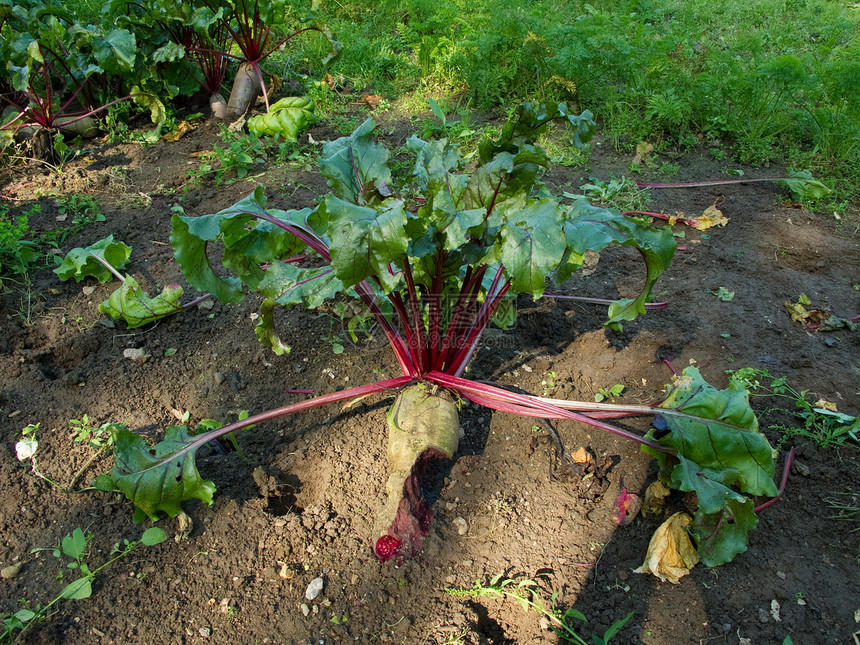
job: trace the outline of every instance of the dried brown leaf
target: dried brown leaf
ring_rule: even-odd
[[[693,566],[699,562],[698,554],[690,539],[689,533],[684,529],[692,522],[692,517],[686,513],[680,512],[669,517],[655,532],[651,539],[643,565],[633,571],[637,573],[651,573],[663,581],[678,584],[681,577],[689,573]]]

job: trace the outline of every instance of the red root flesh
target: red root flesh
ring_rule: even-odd
[[[421,491],[421,483],[431,461],[448,458],[445,454],[438,450],[431,448],[424,451],[414,463],[410,475],[404,483],[403,492],[394,520],[385,534],[377,540],[374,549],[376,556],[382,563],[395,556],[404,557],[413,557],[420,551],[433,519],[433,510]]]

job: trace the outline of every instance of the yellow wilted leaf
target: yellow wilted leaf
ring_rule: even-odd
[[[655,532],[651,539],[643,565],[633,571],[637,573],[651,573],[662,580],[677,584],[683,576],[689,573],[693,566],[699,562],[698,555],[685,528],[692,522],[691,516],[686,513],[680,512],[668,518]]]
[[[633,164],[641,164],[653,151],[653,145],[647,142],[643,141],[636,145],[636,153],[632,161]]]
[[[642,511],[644,515],[653,514],[657,514],[663,511],[665,499],[670,493],[670,489],[658,480],[648,486],[644,495],[644,501]]]
[[[823,398],[821,398],[815,402],[814,407],[826,410],[833,412],[837,412],[837,406],[835,403],[828,401]]]
[[[195,130],[195,127],[187,121],[182,121],[177,125],[175,129],[162,136],[162,139],[169,142],[174,142],[178,140],[186,134]]]
[[[687,224],[699,230],[705,230],[714,226],[725,226],[729,221],[717,207],[716,203],[706,209],[701,216],[694,218],[690,218],[686,220]]]

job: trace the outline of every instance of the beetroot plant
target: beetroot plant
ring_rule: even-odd
[[[176,258],[191,285],[231,304],[256,291],[265,298],[256,334],[264,342],[282,348],[270,316],[274,305],[316,308],[333,297],[359,298],[385,334],[403,375],[265,411],[215,430],[194,434],[186,426],[170,426],[163,441],[152,447],[126,428],[116,432],[116,467],[97,481],[99,488],[124,492],[136,506],[138,519],[179,514],[181,501],[196,498],[211,504],[215,485],[202,479],[195,465],[195,452],[209,441],[255,424],[314,407],[380,392],[397,394],[388,416],[388,500],[377,516],[372,544],[379,560],[419,553],[432,518],[432,508],[421,492],[420,479],[434,459],[455,456],[459,442],[458,400],[466,399],[499,411],[548,419],[570,419],[633,440],[658,459],[664,484],[697,494],[699,507],[691,527],[701,560],[710,566],[725,562],[746,549],[748,531],[756,525],[752,495],[775,495],[773,451],[760,433],[745,390],[736,384],[721,392],[706,383],[695,368],[687,368],[668,389],[667,398],[659,404],[636,406],[556,400],[522,394],[462,377],[490,322],[509,327],[515,315],[509,299],[521,293],[540,298],[549,282],[564,282],[583,265],[585,254],[617,243],[637,249],[644,261],[644,283],[640,295],[611,302],[606,325],[617,326],[643,313],[654,283],[672,260],[675,246],[671,232],[579,200],[569,207],[550,195],[535,181],[549,159],[535,141],[548,123],[562,120],[575,131],[577,145],[585,145],[595,128],[590,113],[570,114],[565,106],[523,105],[497,138],[481,143],[473,169],[468,170],[455,145],[444,139],[429,142],[412,136],[407,144],[415,156],[414,176],[421,198],[399,197],[388,165],[389,151],[373,139],[375,124],[370,118],[349,136],[325,144],[319,166],[332,190],[316,207],[289,211],[267,208],[262,188],[220,213],[197,217],[173,215],[171,239]],[[653,415],[655,424],[643,437],[606,421],[631,415]],[[299,252],[308,254],[305,263],[294,263]],[[215,257],[232,275],[213,267]]]

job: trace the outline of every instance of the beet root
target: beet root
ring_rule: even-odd
[[[434,393],[429,386],[419,383],[403,390],[397,398],[388,415],[388,458],[390,473],[386,488],[388,499],[377,517],[374,533],[377,538],[373,551],[382,562],[394,557],[412,557],[420,551],[433,517],[432,508],[421,491],[421,481],[433,460],[453,457],[457,449],[460,433],[457,407],[449,394],[442,392]]]

